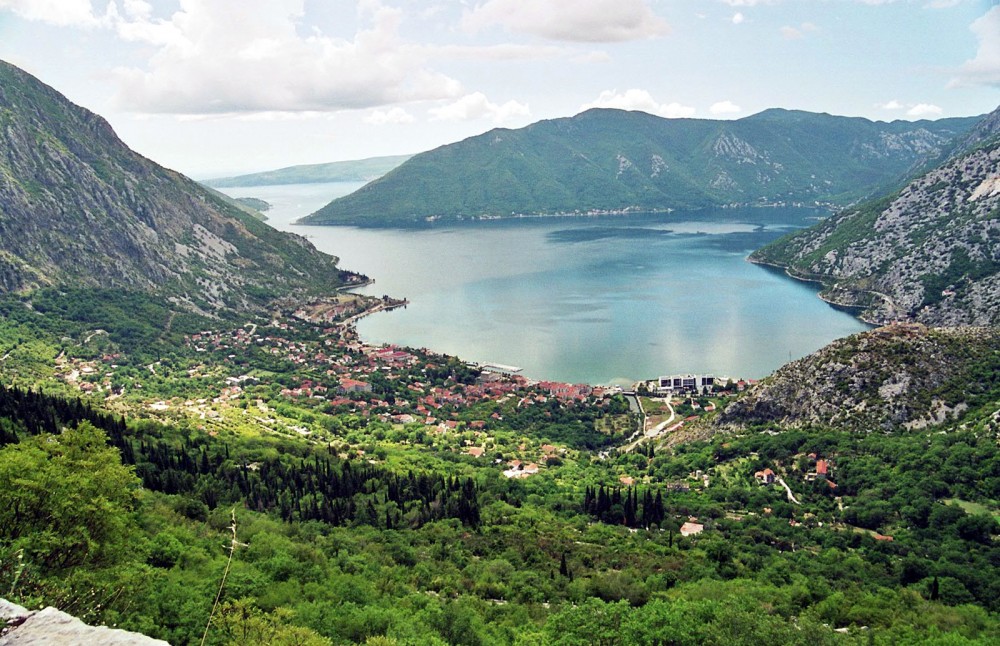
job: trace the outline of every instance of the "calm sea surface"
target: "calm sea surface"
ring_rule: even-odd
[[[786,232],[813,223],[818,213],[804,209],[731,209],[652,215],[533,219],[441,226],[419,230],[364,229],[349,227],[292,226],[292,221],[361,186],[357,182],[224,189],[230,195],[259,197],[274,205],[268,215],[271,226],[307,236],[320,249],[341,258],[341,267],[366,274],[377,281],[363,293],[409,298],[409,307],[363,319],[358,328],[365,341],[424,347],[474,361],[516,365],[529,377],[596,384],[621,383],[681,372],[710,373],[720,376],[760,378],[790,360],[815,351],[832,340],[866,329],[865,325],[819,300],[815,288],[745,261],[746,254]]]

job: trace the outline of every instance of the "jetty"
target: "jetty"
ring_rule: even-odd
[[[503,375],[513,375],[521,372],[523,368],[496,363],[486,363],[478,365],[482,371],[495,373]]]

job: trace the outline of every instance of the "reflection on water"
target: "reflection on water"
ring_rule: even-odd
[[[746,254],[790,230],[812,224],[817,212],[804,209],[723,209],[690,213],[501,221],[401,230],[291,226],[291,222],[360,185],[325,184],[226,189],[231,195],[260,197],[275,205],[267,214],[273,227],[307,235],[317,247],[341,258],[341,266],[372,276],[377,282],[365,291],[409,298],[409,307],[361,320],[359,330],[366,340],[430,348],[476,361],[492,361],[521,366],[531,377],[593,383],[625,381],[678,372],[707,372],[725,376],[762,377],[789,360],[808,354],[832,340],[865,329],[863,324],[817,299],[814,288],[744,261]]]

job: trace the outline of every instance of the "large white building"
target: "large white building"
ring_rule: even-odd
[[[663,376],[659,377],[657,390],[661,392],[685,392],[700,391],[706,387],[710,389],[715,385],[715,377],[711,375],[689,375],[679,375]]]

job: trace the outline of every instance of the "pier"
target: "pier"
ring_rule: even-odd
[[[523,368],[496,363],[486,363],[480,365],[479,368],[484,371],[505,375],[513,375],[521,372]]]

